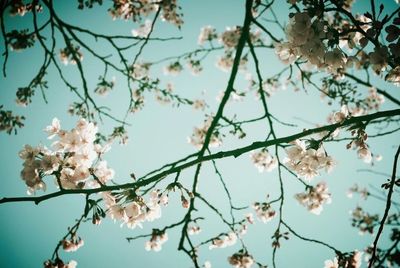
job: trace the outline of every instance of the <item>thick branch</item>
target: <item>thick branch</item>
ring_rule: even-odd
[[[372,254],[368,267],[371,268],[376,259],[376,251],[379,239],[381,235],[386,221],[388,216],[391,205],[391,198],[393,193],[393,189],[396,181],[396,172],[398,159],[400,152],[400,146],[399,146],[395,155],[394,160],[392,175],[390,183],[389,190],[387,197],[386,206],[385,211],[380,224],[378,232],[374,241],[373,246]]]
[[[91,189],[64,190],[41,196],[35,197],[22,197],[4,198],[0,199],[0,203],[19,202],[33,202],[37,204],[45,200],[68,194],[90,194],[108,191],[112,191],[131,188],[138,188],[149,184],[167,176],[175,173],[200,163],[216,159],[220,159],[230,157],[237,157],[245,153],[258,149],[280,144],[284,144],[314,134],[326,131],[330,131],[340,127],[344,127],[363,122],[369,122],[375,119],[396,116],[400,115],[400,109],[395,109],[362,116],[349,118],[341,123],[333,124],[311,129],[285,137],[263,141],[257,141],[249,145],[239,148],[227,151],[220,151],[220,152],[204,156],[174,167],[154,175],[144,180],[140,180],[137,182],[118,185],[107,186]]]

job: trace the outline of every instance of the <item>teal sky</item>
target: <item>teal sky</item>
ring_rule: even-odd
[[[395,133],[382,138],[370,139],[368,143],[374,153],[381,154],[384,158],[373,167],[357,159],[356,151],[346,150],[345,143],[325,144],[326,151],[339,163],[332,173],[319,176],[312,182],[326,181],[334,199],[331,205],[325,205],[320,217],[310,213],[292,197],[305,189],[293,176],[284,171],[285,203],[282,216],[297,232],[307,237],[325,241],[343,251],[361,250],[373,242],[374,236],[367,234],[360,236],[357,229],[351,227],[349,212],[359,204],[372,213],[382,213],[385,203],[374,200],[363,201],[356,196],[351,200],[346,197],[346,190],[356,182],[362,186],[372,185],[378,188],[388,178],[358,170],[372,169],[390,174],[399,134]],[[26,126],[13,135],[0,134],[0,175],[3,185],[0,189],[0,197],[26,196],[26,187],[19,175],[23,165],[17,154],[25,144],[50,144],[42,130],[55,117],[60,118],[63,129],[71,129],[78,118],[67,115],[68,105],[77,100],[59,79],[54,68],[50,68],[47,78],[49,87],[45,92],[49,103],[46,105],[38,91],[27,109],[15,105],[15,92],[17,88],[27,85],[41,63],[43,57],[38,44],[24,52],[11,52],[7,68],[7,77],[0,79],[0,104],[26,117]],[[194,126],[202,125],[204,115],[188,106],[174,107],[157,103],[151,94],[147,94],[145,109],[130,118],[128,131],[131,140],[125,147],[115,143],[105,158],[116,173],[115,181],[119,183],[129,181],[129,174],[133,172],[139,177],[156,168],[194,152],[195,148],[186,141]],[[38,267],[50,257],[59,239],[65,235],[67,228],[83,213],[84,197],[70,195],[46,201],[37,206],[29,203],[0,204],[0,267]],[[163,217],[156,221],[144,224],[144,228],[128,229],[106,218],[100,226],[94,226],[89,222],[82,225],[79,234],[86,244],[75,253],[61,253],[64,260],[76,260],[79,267],[192,267],[188,257],[177,250],[181,228],[168,231],[169,240],[158,253],[144,251],[145,239],[128,243],[124,237],[142,234],[180,220],[187,211],[181,207],[179,194],[170,194],[170,203],[163,211]],[[141,59],[153,61],[195,49],[200,28],[212,24],[220,34],[227,26],[241,25],[244,17],[244,1],[234,0],[181,1],[185,24],[181,30],[158,20],[154,37],[182,36],[182,40],[163,42],[152,42],[145,48]],[[329,113],[340,108],[338,104],[329,107],[312,88],[296,92],[289,88],[276,92],[268,101],[270,112],[282,121],[297,124],[297,127],[286,127],[276,124],[278,136],[286,136],[314,126],[303,121],[324,124]],[[218,163],[236,206],[249,206],[255,201],[264,201],[267,194],[273,198],[279,195],[277,171],[260,174],[252,164],[248,153],[236,158],[221,159]],[[226,86],[229,74],[221,71],[214,66],[219,52],[214,52],[204,61],[204,71],[198,76],[192,76],[187,69],[175,77],[162,75],[162,68],[167,62],[155,66],[150,75],[160,77],[164,86],[168,81],[174,84],[176,93],[189,98],[205,98],[209,106],[205,112],[214,114],[218,106],[215,98]],[[77,11],[75,1],[58,1],[57,8],[61,17],[70,23],[108,34],[129,34],[138,25],[130,21],[113,21],[106,11],[108,3],[90,10]],[[277,254],[277,267],[323,267],[324,260],[334,258],[334,253],[320,246],[302,241],[290,234],[290,239],[283,242]],[[259,221],[250,226],[244,240],[250,252],[258,261],[271,266],[271,237],[277,225],[277,218],[265,224]],[[206,163],[201,171],[199,192],[227,215],[229,204],[222,187],[210,163]],[[124,79],[111,71],[107,77],[117,76],[116,88],[106,97],[95,97],[99,104],[108,106],[116,117],[123,118],[128,102],[128,92]],[[207,218],[199,224],[203,231],[193,240],[199,242],[229,230],[213,212],[198,202],[198,211],[195,215]],[[225,111],[228,116],[238,115],[238,119],[248,119],[262,114],[262,107],[252,91],[243,101],[229,103]],[[237,148],[266,137],[265,121],[246,127],[247,137],[241,140],[228,136],[221,147],[212,151]],[[209,250],[207,246],[200,248],[200,264],[209,259],[214,267],[230,267],[225,259],[241,248],[237,245],[228,248]],[[263,74],[267,77],[279,72],[283,67],[272,50],[263,48],[257,51]],[[84,51],[83,63],[90,89],[94,89],[104,67]],[[6,30],[29,28],[32,18],[28,16],[6,18]],[[81,86],[75,65],[61,66],[74,85]],[[288,11],[286,1],[277,1],[275,10],[282,21],[287,21]],[[374,81],[396,98],[400,98],[400,90],[374,77]],[[191,187],[193,169],[183,171],[181,176],[183,185]],[[104,55],[110,54],[110,47],[84,39]],[[103,133],[109,133],[116,124],[106,118],[99,128]],[[245,73],[240,72],[234,87],[243,90],[246,86]],[[357,1],[355,8],[358,12],[365,11],[367,1]],[[380,110],[399,108],[386,101]],[[238,219],[252,210],[237,211]],[[385,232],[380,245],[388,245],[387,236]],[[394,8],[394,1],[387,1],[389,10]],[[132,60],[136,49],[125,55]],[[49,192],[55,190],[48,177]],[[249,59],[248,72],[255,71]],[[379,130],[369,127],[368,133],[373,134]],[[174,180],[172,175],[160,187]],[[367,89],[360,86],[360,90],[366,93]]]

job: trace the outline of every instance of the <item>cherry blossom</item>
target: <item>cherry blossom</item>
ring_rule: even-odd
[[[310,182],[314,177],[319,175],[319,170],[324,169],[328,172],[332,170],[335,165],[335,161],[329,156],[328,156],[322,146],[317,149],[309,148],[307,149],[304,141],[296,140],[293,146],[289,147],[286,151],[287,155],[286,161],[286,165],[300,177],[301,177]]]
[[[295,197],[301,205],[305,206],[312,213],[318,215],[322,212],[324,203],[325,204],[330,204],[332,200],[331,195],[328,191],[328,189],[325,182],[320,182],[314,187],[309,187],[306,193],[299,193],[295,195]]]
[[[257,168],[260,173],[265,171],[270,172],[278,166],[278,162],[276,158],[270,155],[267,150],[260,150],[262,151],[251,153],[251,158],[253,163]]]

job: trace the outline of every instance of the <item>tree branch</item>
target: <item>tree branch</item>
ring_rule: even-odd
[[[368,268],[371,268],[376,259],[376,251],[379,239],[381,235],[384,228],[385,223],[388,216],[391,205],[392,204],[391,199],[393,193],[393,189],[396,181],[396,174],[398,158],[400,153],[400,146],[399,146],[395,155],[394,160],[392,175],[389,187],[389,191],[387,197],[386,206],[385,211],[383,216],[376,236],[373,244],[372,255],[369,263]]]
[[[344,127],[363,122],[370,122],[375,119],[396,116],[400,115],[400,109],[393,110],[389,110],[363,116],[356,117],[352,117],[340,123],[333,124],[306,130],[292,135],[270,140],[256,141],[249,145],[235,149],[226,151],[222,151],[212,154],[204,156],[176,166],[149,177],[148,179],[142,180],[139,179],[138,182],[117,185],[107,186],[91,189],[65,190],[60,191],[49,194],[36,197],[20,197],[4,198],[0,199],[0,204],[12,202],[33,202],[36,204],[49,199],[63,195],[70,194],[90,194],[107,191],[111,191],[132,188],[138,188],[149,184],[167,176],[200,163],[209,161],[214,159],[218,159],[230,157],[238,157],[243,154],[254,150],[279,144],[283,144],[314,134],[326,131],[331,131],[340,127]]]

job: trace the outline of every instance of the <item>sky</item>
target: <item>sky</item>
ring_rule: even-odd
[[[312,215],[292,197],[305,189],[292,175],[284,171],[285,203],[283,217],[295,231],[307,237],[325,241],[343,251],[361,250],[373,242],[374,236],[367,234],[361,236],[351,224],[349,211],[360,205],[372,213],[382,213],[385,203],[374,200],[363,201],[356,196],[350,200],[346,196],[347,189],[356,183],[362,186],[372,185],[378,188],[388,178],[359,170],[372,168],[377,171],[390,174],[399,134],[369,140],[372,151],[384,157],[372,167],[358,159],[354,150],[347,150],[344,143],[326,144],[326,150],[337,160],[337,166],[331,174],[322,173],[314,182],[326,181],[333,198],[332,204],[325,205],[321,216]],[[45,92],[48,104],[37,91],[31,104],[26,108],[15,105],[15,89],[26,85],[37,71],[43,56],[37,43],[33,48],[20,52],[11,52],[7,67],[7,78],[0,78],[0,104],[26,117],[26,125],[15,135],[0,134],[0,175],[3,185],[0,189],[0,197],[26,196],[26,188],[19,175],[23,165],[17,154],[25,144],[51,146],[43,130],[55,116],[60,119],[63,128],[70,130],[78,119],[66,113],[69,105],[77,99],[59,79],[53,67],[47,75],[49,88]],[[130,139],[126,146],[115,144],[105,158],[116,173],[115,182],[122,183],[129,181],[132,172],[139,176],[170,162],[192,153],[197,150],[186,141],[195,126],[202,125],[204,114],[188,106],[174,107],[157,103],[152,95],[147,94],[145,109],[130,117],[128,131]],[[68,195],[49,200],[38,205],[27,203],[0,204],[0,267],[37,267],[50,257],[58,241],[81,214],[84,207],[84,197]],[[177,250],[181,228],[168,231],[169,239],[160,252],[147,252],[144,248],[145,239],[128,243],[125,238],[151,232],[151,228],[159,228],[180,220],[186,212],[181,206],[179,194],[171,194],[169,207],[163,208],[163,218],[132,230],[107,218],[97,227],[88,222],[82,225],[79,232],[86,244],[75,253],[61,253],[64,260],[76,260],[81,267],[193,267],[188,257]],[[181,30],[161,21],[157,22],[153,36],[160,37],[182,36],[180,40],[161,42],[152,42],[144,48],[142,60],[154,61],[196,49],[200,27],[212,24],[220,33],[228,26],[242,25],[244,15],[244,1],[235,0],[205,1],[181,1],[185,22]],[[267,100],[270,112],[284,122],[296,123],[297,127],[288,127],[277,124],[277,136],[286,136],[325,122],[329,113],[339,109],[338,103],[329,107],[313,89],[296,91],[291,88],[279,90]],[[228,158],[218,161],[217,165],[221,170],[236,207],[249,206],[255,201],[264,201],[267,195],[278,196],[277,170],[270,173],[259,173],[251,162],[249,153],[236,158]],[[215,113],[218,107],[216,97],[226,86],[230,74],[215,67],[215,62],[220,52],[212,52],[205,61],[203,73],[194,77],[187,69],[175,77],[163,75],[162,69],[168,62],[156,65],[150,75],[160,77],[162,84],[173,83],[177,94],[190,98],[204,98],[209,105],[205,112]],[[131,21],[114,20],[107,14],[108,2],[102,7],[77,11],[75,2],[63,1],[56,4],[60,17],[69,23],[109,34],[129,34],[138,24]],[[323,267],[324,260],[334,258],[334,253],[326,248],[300,240],[290,234],[290,239],[283,242],[277,253],[277,267]],[[252,255],[259,261],[270,266],[272,253],[271,238],[278,222],[276,218],[265,224],[259,221],[250,226],[244,239]],[[207,200],[224,212],[228,213],[228,204],[221,183],[208,162],[201,172],[199,190]],[[116,88],[106,97],[95,97],[99,104],[108,106],[116,117],[123,118],[128,101],[128,94],[123,78],[110,71],[108,77],[116,76]],[[262,114],[262,107],[252,92],[243,101],[227,103],[226,115],[231,116],[237,114],[239,120]],[[207,218],[199,224],[204,231],[193,240],[199,241],[229,230],[214,213],[200,203],[197,214]],[[246,128],[247,136],[241,140],[227,136],[222,145],[213,152],[245,146],[255,140],[264,140],[266,135],[264,122]],[[208,250],[208,245],[200,249],[200,264],[209,260],[214,267],[229,267],[226,258],[241,248],[238,243],[230,248]],[[264,76],[273,75],[283,67],[272,50],[261,48],[257,50]],[[94,89],[104,67],[84,50],[83,64],[90,88]],[[31,28],[31,15],[6,18],[7,30]],[[68,65],[62,69],[75,85],[81,85],[74,66]],[[279,18],[286,22],[288,17],[288,5],[282,1],[275,9]],[[239,73],[235,87],[244,90],[246,73],[254,71],[250,60],[248,71]],[[111,51],[108,46],[83,37],[91,45],[107,56]],[[398,89],[376,78],[372,78],[395,97],[400,98]],[[193,168],[182,172],[182,183],[189,187],[193,178]],[[109,134],[115,123],[106,118],[99,126],[99,130]],[[354,8],[360,12],[366,9],[365,1],[358,1]],[[394,105],[387,100],[380,110],[395,109]],[[252,210],[237,211],[238,219]],[[388,245],[387,235],[383,235],[381,245]],[[173,176],[167,178],[162,187],[173,180]],[[396,7],[391,0],[388,9]],[[50,185],[47,193],[56,189]],[[376,129],[370,128],[372,134]],[[132,49],[131,58],[135,55]]]

